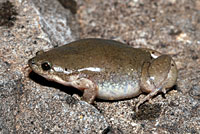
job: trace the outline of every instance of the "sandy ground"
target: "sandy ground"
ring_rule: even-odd
[[[51,0],[35,0],[31,1],[23,0],[10,0],[10,3],[5,0],[0,0],[0,96],[0,133],[81,133],[125,134],[142,133],[156,133],[160,134],[183,133],[189,133],[194,134],[200,132],[200,1],[178,0],[167,0],[163,1],[145,0],[112,0],[108,1],[100,0],[96,0],[70,1],[66,3],[61,0],[57,1]],[[117,40],[137,48],[142,47],[154,49],[160,52],[171,55],[176,62],[179,72],[177,83],[166,95],[157,95],[153,100],[142,105],[138,113],[135,112],[135,105],[144,95],[128,100],[111,102],[97,100],[94,106],[78,100],[71,96],[76,93],[81,94],[74,89],[68,88],[58,84],[47,81],[36,74],[30,73],[30,69],[27,68],[27,62],[38,50],[47,50],[54,47],[63,45],[77,39],[90,37],[95,38],[103,38]]]

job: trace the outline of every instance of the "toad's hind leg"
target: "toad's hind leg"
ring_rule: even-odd
[[[155,59],[154,59],[150,62],[148,62],[144,63],[142,70],[141,77],[141,81],[140,86],[142,91],[148,93],[149,93],[146,97],[139,101],[137,105],[136,106],[136,112],[138,111],[138,107],[144,102],[149,100],[159,92],[163,92],[165,95],[166,91],[166,88],[170,88],[171,87],[175,84],[176,78],[172,77],[174,76],[173,74],[175,73],[176,75],[177,70],[175,64],[173,67],[174,62],[173,62],[172,58],[166,55],[162,55]]]

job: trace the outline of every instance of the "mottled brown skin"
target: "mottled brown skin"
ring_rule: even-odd
[[[177,77],[177,71],[175,63],[170,56],[162,55],[158,52],[150,49],[133,48],[129,46],[116,41],[111,40],[97,39],[84,39],[82,40],[76,41],[60,47],[52,49],[52,50],[45,52],[40,51],[35,57],[29,60],[29,66],[37,73],[46,78],[68,86],[72,86],[80,90],[84,91],[83,98],[86,102],[92,103],[96,97],[106,100],[117,100],[129,98],[137,96],[143,92],[151,93],[149,95],[139,102],[136,108],[137,109],[141,103],[149,99],[160,91],[165,91],[166,88],[170,88],[175,84]],[[50,67],[45,70],[41,67],[43,63],[48,63]]]

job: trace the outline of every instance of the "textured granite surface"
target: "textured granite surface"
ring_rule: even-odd
[[[55,84],[49,85],[47,81],[40,77],[31,73],[29,68],[27,68],[27,60],[35,55],[37,51],[44,49],[46,50],[65,43],[74,40],[77,35],[73,33],[70,27],[69,27],[71,23],[67,23],[68,20],[66,16],[72,16],[71,12],[61,6],[61,4],[54,0],[40,1],[40,3],[29,1],[13,1],[15,0],[9,2],[1,1],[0,5],[4,6],[10,4],[12,8],[10,11],[6,8],[4,12],[16,11],[17,12],[10,17],[5,17],[5,21],[0,28],[0,43],[1,47],[0,52],[0,68],[1,66],[0,75],[0,133],[4,134],[11,133],[67,133],[65,134],[72,133],[101,133],[109,126],[105,118],[96,108],[84,102],[76,100],[66,93],[55,88],[52,87],[65,88]],[[46,7],[46,5],[51,5],[51,10]],[[12,21],[12,25],[8,24],[9,21]],[[13,20],[10,20],[9,18],[17,18]],[[56,13],[53,7],[57,8]]]
[[[0,0],[0,96],[0,133],[81,133],[128,134],[136,133],[181,134],[185,133],[198,134],[200,131],[200,0],[167,0],[163,1],[145,0],[112,0],[108,1],[100,0],[67,1],[70,3],[65,3],[61,0],[57,1],[53,0]],[[144,95],[128,100],[111,102],[97,100],[93,106],[70,96],[76,93],[81,94],[75,89],[71,89],[55,83],[50,83],[34,73],[28,73],[31,71],[27,67],[27,61],[39,50],[47,50],[56,46],[60,46],[76,39],[94,37],[118,40],[134,47],[145,47],[154,49],[167,54],[171,55],[176,62],[179,72],[177,83],[166,95],[157,95],[153,100],[142,105],[138,113],[135,113],[135,105]]]

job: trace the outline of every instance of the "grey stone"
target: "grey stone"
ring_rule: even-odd
[[[58,1],[49,0],[34,0],[30,1],[24,0],[10,0],[10,4],[9,16],[3,16],[0,22],[0,109],[0,133],[110,133],[124,133],[128,134],[139,133],[173,133],[177,134],[182,133],[199,133],[200,127],[200,101],[199,97],[200,77],[200,35],[200,26],[199,22],[200,12],[200,1],[176,0],[155,1],[147,0],[130,0],[126,1],[122,0],[98,1],[77,1],[77,8],[73,8],[73,15],[70,10],[63,8]],[[70,88],[58,85],[52,84],[38,76],[31,77],[27,65],[27,60],[34,56],[36,52],[43,49],[47,50],[53,47],[62,45],[78,38],[87,38],[89,37],[113,39],[129,44],[134,47],[145,47],[155,49],[163,53],[170,54],[176,62],[179,70],[179,74],[176,86],[169,91],[165,96],[161,94],[156,96],[151,103],[147,102],[140,107],[138,113],[135,113],[135,105],[144,95],[128,100],[118,101],[113,102],[97,100],[94,106],[87,104],[70,96],[77,92]],[[1,7],[7,0],[0,0]]]

